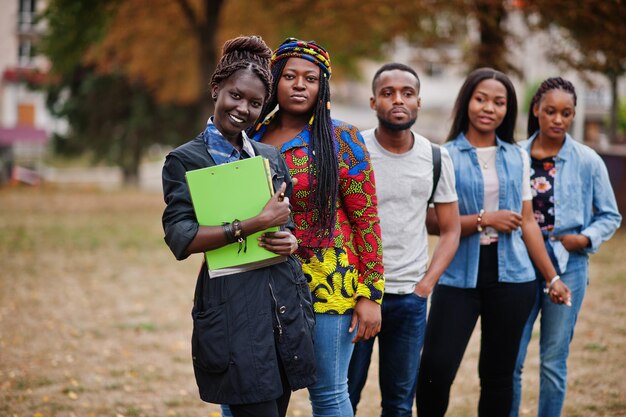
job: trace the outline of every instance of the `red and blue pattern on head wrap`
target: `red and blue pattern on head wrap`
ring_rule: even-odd
[[[289,38],[284,41],[274,53],[271,58],[272,67],[277,62],[283,59],[294,57],[305,59],[318,65],[321,68],[323,75],[329,79],[332,73],[330,58],[329,54],[324,48],[312,41],[304,41],[293,38]]]

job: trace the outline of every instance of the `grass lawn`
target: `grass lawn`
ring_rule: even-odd
[[[164,205],[160,193],[132,191],[103,192],[94,190],[72,191],[44,187],[35,189],[19,188],[0,190],[0,410],[0,416],[42,417],[51,416],[125,417],[156,416],[218,416],[218,407],[204,403],[198,398],[190,358],[191,307],[195,277],[201,261],[198,254],[183,262],[176,262],[163,241],[160,217]],[[592,257],[591,282],[580,316],[570,358],[568,393],[564,415],[568,417],[609,417],[626,416],[626,382],[622,373],[626,365],[626,305],[622,298],[626,292],[626,234],[621,232]],[[477,362],[477,329],[469,346],[453,387],[448,417],[475,416],[478,391]],[[538,379],[537,341],[533,339],[524,377],[523,416],[535,416]],[[357,417],[380,416],[377,365],[373,364]],[[306,389],[293,394],[288,416],[311,416]]]

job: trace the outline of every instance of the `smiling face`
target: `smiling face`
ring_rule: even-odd
[[[495,134],[496,129],[500,126],[507,113],[507,91],[504,85],[500,81],[490,78],[482,81],[477,85],[473,92],[468,105],[468,119],[469,121],[467,135],[471,136],[475,135],[482,136]]]
[[[217,97],[215,102],[214,123],[217,128],[228,141],[234,144],[240,143],[241,132],[249,127],[256,121],[260,114],[265,100],[266,92],[265,85],[258,76],[248,69],[244,69],[236,72],[218,85],[212,85],[212,94]]]
[[[541,138],[559,141],[563,140],[575,116],[574,98],[572,94],[566,91],[559,89],[555,89],[545,92],[540,101],[533,108],[533,112],[538,120]]]
[[[277,86],[277,98],[281,112],[298,116],[310,114],[316,106],[317,102],[320,85],[320,69],[318,65],[305,59],[292,57],[286,63]]]
[[[385,71],[380,74],[375,84],[375,96],[370,99],[370,107],[375,110],[381,127],[396,131],[409,129],[416,121],[421,102],[419,96],[418,80],[414,75],[406,71],[396,69],[388,71]]]

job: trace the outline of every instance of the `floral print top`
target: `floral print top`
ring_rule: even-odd
[[[556,174],[555,158],[553,156],[542,159],[531,158],[531,189],[533,197],[533,209],[535,218],[544,235],[548,235],[554,228],[555,217],[554,204],[554,181]]]

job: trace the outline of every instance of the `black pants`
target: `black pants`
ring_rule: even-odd
[[[275,400],[252,404],[232,405],[229,406],[233,417],[285,417],[291,393],[289,390],[279,398]]]
[[[534,281],[526,283],[498,283],[497,244],[481,246],[477,288],[467,289],[438,285],[433,294],[431,307],[428,319],[418,381],[416,404],[419,417],[443,417],[447,409],[450,389],[479,315],[481,319],[481,345],[479,363],[479,373],[481,389],[478,411],[479,417],[507,417],[510,411],[513,392],[513,372],[523,329],[535,299],[536,287]]]
[[[230,410],[233,417],[285,417],[290,399],[291,395],[291,388],[278,350],[276,351],[283,390],[283,394],[278,399],[256,403],[235,405],[229,405]],[[277,339],[274,343],[279,343]]]

